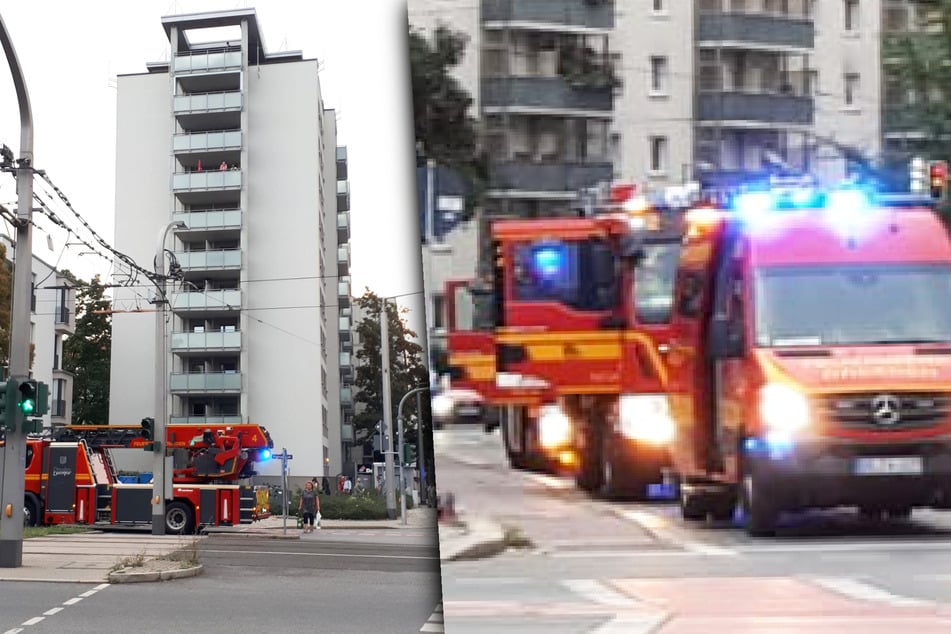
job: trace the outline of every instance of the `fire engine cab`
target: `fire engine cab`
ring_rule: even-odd
[[[928,200],[877,194],[853,187],[824,192],[809,189],[748,191],[736,196],[727,208],[697,207],[688,213],[688,229],[678,265],[668,364],[670,411],[676,425],[671,455],[681,481],[681,510],[686,519],[730,518],[740,500],[751,535],[774,533],[783,513],[810,508],[852,506],[869,516],[907,517],[915,507],[951,508],[951,239]]]

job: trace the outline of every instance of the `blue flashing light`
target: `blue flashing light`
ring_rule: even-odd
[[[268,449],[263,449],[260,453],[260,457],[262,461],[269,460],[272,456],[271,451]]]
[[[853,235],[867,228],[874,220],[870,213],[872,208],[872,203],[868,194],[860,189],[840,189],[829,193],[826,200],[826,213],[829,222],[837,232],[848,235]]]
[[[769,212],[773,205],[773,197],[769,192],[763,191],[754,191],[740,194],[734,199],[734,208],[743,219],[748,220],[754,220]]]
[[[534,251],[533,256],[533,264],[536,271],[541,277],[548,278],[559,276],[563,271],[565,266],[565,253],[563,249],[557,246],[545,246]]]
[[[816,197],[814,190],[803,188],[798,188],[800,189],[793,190],[790,197],[792,204],[796,207],[806,207],[812,205]]]
[[[795,447],[795,442],[792,436],[787,433],[775,432],[770,432],[763,438],[758,438],[754,437],[746,438],[743,443],[743,448],[746,453],[753,455],[759,454],[767,456],[772,460],[781,460],[791,455]]]

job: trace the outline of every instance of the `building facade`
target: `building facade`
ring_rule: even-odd
[[[171,46],[170,62],[150,63],[145,73],[119,76],[117,110],[116,247],[139,262],[152,262],[157,251],[156,236],[175,221],[165,247],[168,272],[179,268],[181,281],[168,284],[165,344],[156,350],[155,318],[119,312],[114,316],[110,420],[136,421],[155,412],[155,355],[166,355],[168,423],[259,423],[269,428],[277,451],[285,447],[294,457],[289,470],[295,476],[333,475],[341,469],[340,341],[338,284],[346,278],[350,249],[344,240],[339,246],[338,171],[335,113],[323,106],[316,59],[304,59],[300,51],[268,52],[254,9],[170,16],[161,19]],[[117,288],[116,306],[148,302],[137,289]],[[231,31],[225,39],[199,43],[192,35],[213,27]],[[280,476],[279,460],[258,466],[262,476]]]
[[[30,342],[33,350],[30,371],[31,377],[49,385],[49,412],[43,417],[44,425],[48,430],[53,425],[62,425],[72,423],[73,374],[63,368],[63,347],[66,339],[76,331],[76,291],[72,282],[52,266],[34,255],[32,261],[32,271],[33,287],[30,318],[31,327]],[[13,241],[5,235],[1,238],[6,249],[6,266],[12,266],[15,261],[15,250]]]

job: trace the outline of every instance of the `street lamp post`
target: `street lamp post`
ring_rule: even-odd
[[[165,245],[169,231],[175,228],[182,229],[187,226],[181,221],[172,221],[160,230],[154,263],[156,292],[156,345],[155,412],[152,441],[157,443],[153,456],[153,494],[152,535],[165,535],[165,502],[167,495],[166,487],[167,457],[166,427],[168,418],[166,385],[167,377],[167,351],[165,343],[166,325],[165,321],[167,301],[165,271]]]
[[[386,502],[387,515],[388,519],[394,519],[396,511],[395,506],[393,448],[393,430],[391,402],[390,361],[388,317],[388,298],[381,298],[382,305],[380,314],[381,324],[381,352],[382,402],[384,422],[384,436],[388,441],[385,446],[385,468]]]
[[[16,256],[11,317],[11,329],[9,378],[22,380],[29,376],[30,317],[32,289],[32,257],[33,141],[33,127],[31,106],[21,67],[5,25],[0,17],[0,38],[11,72],[18,102],[21,126],[20,157],[17,161],[16,171],[18,200],[16,216]],[[7,433],[5,446],[0,451],[0,474],[2,478],[0,485],[0,567],[13,568],[22,566],[26,441],[26,434],[19,428]],[[4,162],[12,162],[12,154],[4,147]],[[15,421],[22,420],[12,412],[7,412]]]
[[[429,385],[409,390],[402,398],[399,403],[397,413],[399,440],[399,454],[402,459],[404,442],[403,433],[403,419],[402,412],[403,406],[407,398],[412,395],[430,389]],[[400,474],[401,506],[401,524],[406,526],[406,499],[405,470],[401,465]],[[419,435],[422,424],[420,416],[418,432]]]

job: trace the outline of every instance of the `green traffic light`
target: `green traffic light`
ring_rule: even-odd
[[[32,414],[35,409],[35,404],[33,400],[28,399],[21,402],[21,410],[26,414]]]

